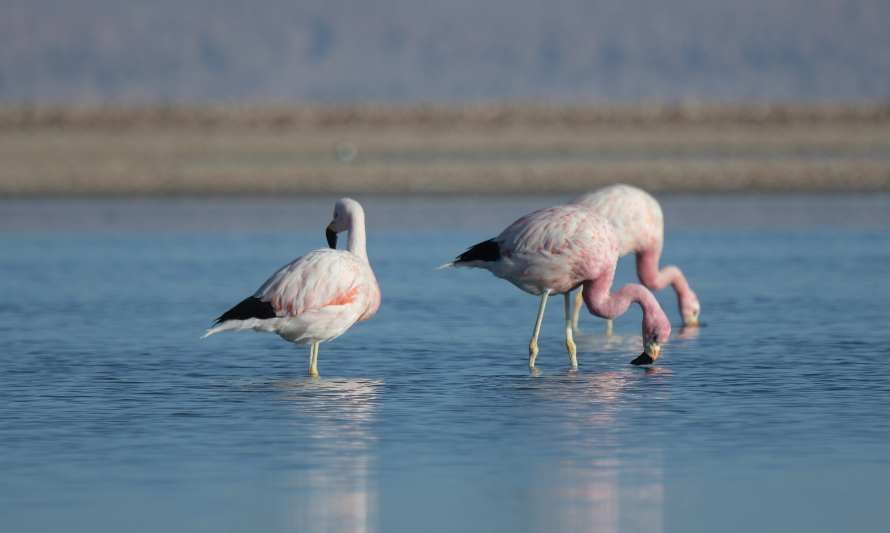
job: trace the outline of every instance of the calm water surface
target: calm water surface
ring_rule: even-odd
[[[581,369],[570,373],[561,338],[561,299],[553,299],[543,328],[538,376],[526,370],[527,344],[538,301],[484,272],[432,270],[469,245],[490,236],[524,212],[562,198],[368,198],[369,252],[385,297],[378,316],[320,349],[318,381],[306,378],[307,351],[264,333],[229,334],[198,340],[211,319],[251,292],[278,266],[322,244],[332,199],[0,200],[0,531],[405,531],[890,531],[890,321],[890,196],[664,197],[669,226],[665,260],[683,266],[702,302],[706,327],[689,331],[677,327],[657,366],[647,369],[627,365],[640,350],[638,310],[618,319],[612,338],[602,336],[602,322],[586,315],[579,343]],[[658,295],[675,324],[679,321],[672,292]],[[633,280],[633,261],[622,259],[618,282]]]

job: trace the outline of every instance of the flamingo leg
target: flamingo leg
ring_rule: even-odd
[[[575,369],[578,367],[576,346],[573,337],[572,319],[573,313],[573,307],[571,295],[571,292],[565,292],[564,297],[565,325],[565,343],[569,356],[569,360],[571,368]]]
[[[319,343],[317,342],[312,342],[310,345],[310,354],[309,373],[308,371],[310,377],[318,377],[319,375],[317,368],[317,363]]]
[[[538,339],[540,332],[544,313],[549,296],[551,291],[548,289],[542,294],[536,321],[532,337],[529,344],[529,360],[528,364],[529,368],[535,368],[535,361],[539,350],[538,347]]]
[[[583,305],[584,305],[582,291],[578,290],[575,297],[573,314],[571,324],[572,329],[576,332],[580,331],[578,324],[579,320],[580,311]],[[613,321],[610,319],[606,319],[605,328],[605,335],[608,337],[612,336],[613,332]]]
[[[579,323],[580,311],[583,304],[582,290],[579,289],[576,294],[575,299],[571,325],[575,331],[580,331],[578,323]]]

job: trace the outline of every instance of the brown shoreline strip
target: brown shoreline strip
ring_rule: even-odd
[[[890,191],[890,104],[864,106],[647,106],[616,108],[515,106],[419,107],[376,106],[264,108],[12,108],[0,109],[0,196],[73,195],[288,194],[466,194],[574,193],[621,181],[664,192],[800,191],[833,192]]]
[[[0,129],[40,128],[121,129],[148,127],[242,128],[265,129],[367,127],[398,127],[449,128],[458,125],[480,128],[500,128],[521,126],[564,127],[583,127],[611,125],[704,124],[756,124],[765,125],[807,123],[890,123],[890,101],[858,104],[746,104],[732,105],[710,104],[648,104],[616,106],[570,105],[475,104],[459,106],[437,105],[391,105],[381,104],[277,106],[271,105],[147,106],[0,106]]]

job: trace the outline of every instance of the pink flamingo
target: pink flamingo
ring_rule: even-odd
[[[623,184],[617,184],[602,188],[579,198],[572,203],[589,208],[610,221],[614,228],[619,241],[619,257],[635,252],[638,278],[644,286],[653,291],[659,291],[671,284],[676,292],[680,312],[685,326],[695,326],[699,325],[700,303],[680,269],[675,266],[667,266],[659,271],[659,262],[664,240],[664,222],[662,210],[657,200],[641,189]],[[576,330],[582,299],[580,292],[576,297],[573,324]],[[610,319],[607,323],[607,332],[611,332],[612,323]]]
[[[344,198],[335,202],[333,219],[325,230],[330,249],[315,250],[287,264],[270,277],[255,293],[221,315],[202,338],[224,331],[235,330],[248,330],[272,332],[291,342],[310,345],[309,376],[318,376],[317,363],[319,343],[335,339],[357,322],[369,319],[378,311],[381,298],[380,290],[366,254],[365,216],[361,205],[355,200]],[[343,231],[349,231],[347,250],[336,250],[337,234]]]
[[[577,353],[572,331],[571,291],[580,286],[583,300],[592,314],[609,319],[622,315],[633,302],[639,303],[643,312],[642,331],[644,351],[631,364],[650,364],[658,358],[661,344],[668,339],[671,329],[669,321],[652,293],[641,285],[629,284],[610,294],[619,253],[619,242],[612,225],[603,217],[582,205],[563,205],[536,211],[517,220],[496,237],[474,245],[445,266],[482,268],[512,283],[522,290],[541,297],[537,316],[529,346],[529,367],[534,368],[538,351],[538,338],[547,301],[551,294],[564,294],[565,340],[571,366],[577,368]]]

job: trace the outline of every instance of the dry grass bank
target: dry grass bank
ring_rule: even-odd
[[[70,108],[17,108],[0,110],[0,195],[58,194],[353,193],[477,193],[573,192],[620,180],[656,190],[709,191],[753,190],[850,191],[890,190],[890,106],[855,107],[766,106],[762,107],[630,107],[622,108],[479,106],[461,108],[372,106],[269,108],[134,108],[104,109]]]

